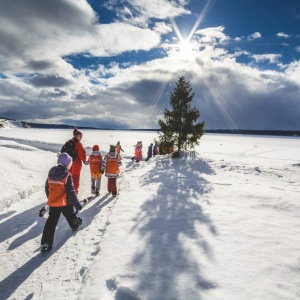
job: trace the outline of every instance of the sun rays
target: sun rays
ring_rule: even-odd
[[[179,58],[193,58],[197,53],[199,48],[197,44],[197,42],[193,41],[193,37],[195,33],[195,32],[201,23],[207,12],[210,4],[212,0],[209,0],[205,6],[203,10],[199,15],[195,23],[192,28],[192,29],[186,38],[183,37],[181,32],[176,22],[173,18],[171,19],[170,19],[173,29],[176,34],[178,40],[178,44],[173,44],[173,48],[172,55],[177,54]]]

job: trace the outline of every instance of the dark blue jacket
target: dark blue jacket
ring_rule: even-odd
[[[61,165],[58,165],[51,168],[48,174],[48,177],[45,184],[45,192],[48,199],[49,193],[49,189],[48,178],[54,180],[61,180],[69,174],[68,178],[67,179],[65,187],[66,187],[67,199],[67,205],[73,205],[76,209],[80,209],[83,207],[82,206],[79,201],[74,187],[71,174],[68,172],[67,168]]]
[[[152,147],[151,145],[148,147],[148,151],[147,155],[148,157],[152,157]]]

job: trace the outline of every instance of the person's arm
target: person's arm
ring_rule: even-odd
[[[119,168],[122,164],[122,161],[119,155],[118,158],[118,166]]]
[[[48,179],[47,177],[45,184],[45,192],[48,199],[49,193],[49,186]]]
[[[81,210],[82,208],[82,206],[79,201],[73,184],[72,176],[69,174],[67,179],[66,186],[67,200],[68,204],[72,204],[76,209]]]
[[[87,158],[86,156],[86,152],[81,142],[77,142],[76,145],[77,150],[76,148],[77,154],[78,156],[81,161],[86,162]]]
[[[106,156],[102,159],[101,166],[101,171],[103,174],[106,168],[107,163]]]

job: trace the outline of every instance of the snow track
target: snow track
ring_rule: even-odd
[[[40,189],[21,200],[11,204],[0,216],[0,229],[1,233],[0,242],[1,257],[7,262],[1,266],[0,299],[30,299],[33,295],[32,287],[36,286],[36,282],[40,282],[39,290],[34,292],[34,299],[50,299],[46,296],[51,294],[51,299],[70,299],[79,294],[89,268],[93,263],[94,258],[101,250],[101,240],[109,223],[109,217],[117,199],[106,193],[107,178],[103,177],[102,182],[100,196],[91,201],[79,214],[83,221],[77,232],[71,230],[62,215],[57,226],[52,252],[45,254],[41,254],[39,249],[41,236],[46,219],[38,217],[38,209],[43,205],[45,198],[44,191]],[[89,172],[82,172],[80,195],[82,199],[90,194]],[[64,279],[58,282],[62,273]],[[57,290],[53,289],[54,286],[60,286]]]

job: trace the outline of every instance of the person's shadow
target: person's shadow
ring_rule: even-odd
[[[47,260],[58,250],[74,235],[70,228],[70,230],[62,230],[69,227],[64,217],[61,217],[58,224],[58,227],[55,234],[55,244],[51,252],[44,254],[40,253],[40,248],[38,248],[33,252],[35,256],[28,260],[25,264],[18,268],[12,273],[0,282],[0,299],[8,299],[29,276]],[[38,210],[41,206],[37,206],[18,215],[13,217],[0,225],[1,237],[1,242],[2,242],[26,230],[32,223],[36,223],[27,233],[20,237],[19,237],[12,242],[8,249],[11,251],[15,249],[20,245],[40,235],[43,230],[45,218],[38,218]],[[98,200],[91,206],[82,211],[81,215],[84,220],[83,225],[79,229],[89,226],[92,222],[93,218],[100,212],[102,208],[111,202],[114,198],[107,194]],[[32,293],[25,298],[30,300],[33,296],[33,295]]]

